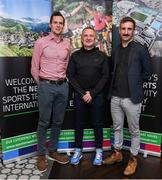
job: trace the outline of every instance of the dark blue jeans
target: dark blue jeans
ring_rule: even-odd
[[[47,129],[49,126],[50,120],[52,119],[51,131],[49,147],[49,152],[53,152],[56,151],[59,137],[61,128],[64,118],[64,114],[66,109],[68,97],[68,83],[66,82],[60,85],[56,84],[49,84],[51,83],[45,81],[41,81],[38,86],[38,93],[39,113],[39,119],[37,132],[38,144],[38,155],[43,155],[46,153],[46,149],[45,145],[46,141],[46,135]]]
[[[76,148],[82,148],[83,132],[84,127],[85,123],[86,116],[89,115],[86,113],[90,113],[91,122],[94,129],[95,141],[96,148],[102,148],[103,140],[103,118],[104,104],[104,100],[103,95],[99,95],[94,98],[91,103],[85,103],[80,96],[76,95],[75,98],[75,106],[76,110],[75,111],[76,115],[75,124],[75,142]]]

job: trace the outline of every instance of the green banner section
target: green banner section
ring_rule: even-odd
[[[149,133],[145,131],[141,131],[140,136],[142,143],[147,143],[157,145],[161,145],[161,134],[159,133],[155,133],[149,132]]]
[[[140,137],[141,143],[149,144],[160,145],[161,145],[161,141],[162,137],[161,133],[156,133],[144,131],[140,131]],[[129,140],[131,139],[131,136],[127,128],[124,128],[124,139]],[[111,136],[113,136],[114,132],[112,128],[111,129]]]
[[[37,143],[37,139],[36,132],[32,133],[31,133],[23,135],[13,137],[4,139],[2,139],[2,152],[9,151],[16,149],[18,149],[29,146],[33,145]],[[74,141],[74,130],[62,130],[60,136],[59,141],[65,141],[69,142]],[[92,129],[85,129],[84,131],[84,135],[83,140],[94,140],[94,134]],[[108,128],[104,128],[103,131],[104,139],[110,139],[110,129]],[[50,132],[50,128],[47,132],[47,140],[49,140]]]

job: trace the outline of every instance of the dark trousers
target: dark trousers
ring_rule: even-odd
[[[56,84],[52,84],[44,81],[41,81],[38,86],[38,92],[39,112],[39,119],[37,132],[38,144],[38,155],[43,155],[46,153],[46,149],[45,145],[46,141],[46,134],[52,115],[52,120],[51,131],[49,147],[48,149],[50,153],[56,151],[61,128],[64,118],[64,114],[66,109],[68,97],[68,83],[66,82],[60,85]]]
[[[96,148],[102,148],[103,140],[103,118],[104,104],[104,100],[103,95],[99,95],[94,98],[91,103],[85,103],[81,97],[77,95],[75,97],[75,111],[76,115],[75,124],[75,142],[76,148],[82,148],[83,132],[84,127],[86,119],[87,119],[86,117],[90,112],[90,118],[94,129],[95,141]]]

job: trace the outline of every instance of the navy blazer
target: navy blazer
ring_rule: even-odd
[[[142,102],[143,96],[144,96],[143,83],[146,80],[151,76],[152,72],[152,68],[150,55],[146,46],[144,46],[139,43],[132,41],[131,44],[129,56],[128,61],[128,84],[130,92],[130,98],[134,104],[136,104]],[[112,54],[112,76],[110,88],[109,97],[113,96],[112,95],[112,86],[115,79],[116,67],[117,64],[120,59],[119,54],[119,50],[121,45],[120,45],[115,49]]]

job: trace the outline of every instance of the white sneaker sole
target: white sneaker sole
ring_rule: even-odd
[[[103,164],[101,163],[99,164],[93,163],[94,166],[101,166]]]

